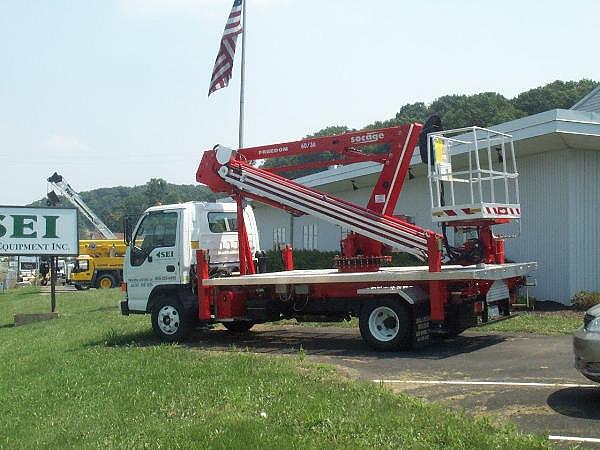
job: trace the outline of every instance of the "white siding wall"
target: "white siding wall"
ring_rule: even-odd
[[[290,215],[280,210],[267,206],[261,205],[254,208],[255,215],[257,220],[257,224],[259,235],[260,246],[262,250],[270,250],[274,248],[273,237],[274,235],[273,230],[277,228],[284,228],[287,243],[291,243]]]
[[[568,235],[568,178],[567,161],[568,151],[562,151],[542,153],[518,159],[519,180],[522,215],[522,233],[519,238],[506,240],[506,257],[512,260],[524,262],[537,261],[538,269],[534,275],[537,280],[537,287],[530,290],[530,293],[538,299],[560,301],[567,304],[569,297],[569,266]]]
[[[600,291],[600,158],[600,153],[591,151],[573,151],[568,154],[569,169],[568,173],[569,189],[568,207],[570,220],[568,225],[562,232],[567,235],[570,253],[569,264],[570,272],[569,297],[580,290]]]
[[[431,219],[430,200],[426,176],[418,176],[411,180],[406,179],[395,210],[395,214],[403,214],[414,218],[417,225],[430,229],[436,229]]]

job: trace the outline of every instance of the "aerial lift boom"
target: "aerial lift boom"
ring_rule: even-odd
[[[421,129],[420,123],[391,128],[349,133],[337,136],[311,138],[280,144],[242,149],[235,151],[222,146],[205,153],[197,173],[197,180],[220,192],[226,192],[238,199],[248,197],[287,211],[295,215],[309,214],[348,229],[357,234],[351,234],[342,242],[343,256],[337,261],[344,269],[357,271],[376,270],[393,247],[413,255],[433,267],[439,266],[441,235],[412,224],[393,215]],[[374,161],[382,164],[382,170],[366,208],[308,187],[251,164],[252,160],[325,152],[330,152],[337,155],[336,159],[308,164],[312,168],[338,164],[349,164],[365,161]],[[388,155],[362,153],[356,149],[375,144],[387,144],[390,148]],[[308,167],[303,165],[280,167],[277,171],[288,171]]]
[[[60,176],[56,171],[47,181],[64,196],[89,220],[105,239],[116,240],[116,236],[108,227],[87,205],[83,200],[72,188],[61,175]]]

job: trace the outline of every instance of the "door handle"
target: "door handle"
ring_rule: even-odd
[[[175,266],[173,265],[167,265],[166,267],[166,271],[169,272],[175,272]]]

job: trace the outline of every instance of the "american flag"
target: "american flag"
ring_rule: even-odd
[[[208,96],[215,91],[227,86],[232,76],[233,62],[236,46],[237,36],[243,32],[241,21],[242,14],[243,0],[235,0],[225,27],[219,50],[215,63],[209,88]]]

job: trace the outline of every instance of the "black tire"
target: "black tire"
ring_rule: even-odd
[[[399,299],[380,299],[369,302],[363,305],[359,318],[359,327],[361,335],[366,344],[378,351],[395,351],[407,349],[411,348],[413,331],[408,307],[399,301]]]
[[[236,332],[240,333],[247,332],[253,327],[254,323],[249,321],[237,321],[235,322],[223,322],[223,324],[228,331],[232,332]]]
[[[108,289],[116,287],[116,282],[114,276],[110,274],[103,274],[98,277],[98,278],[96,282],[96,287],[99,289]]]
[[[155,305],[152,310],[151,319],[153,330],[157,337],[164,342],[179,342],[184,340],[188,337],[191,330],[191,319],[187,314],[180,302],[175,299],[161,298]]]

